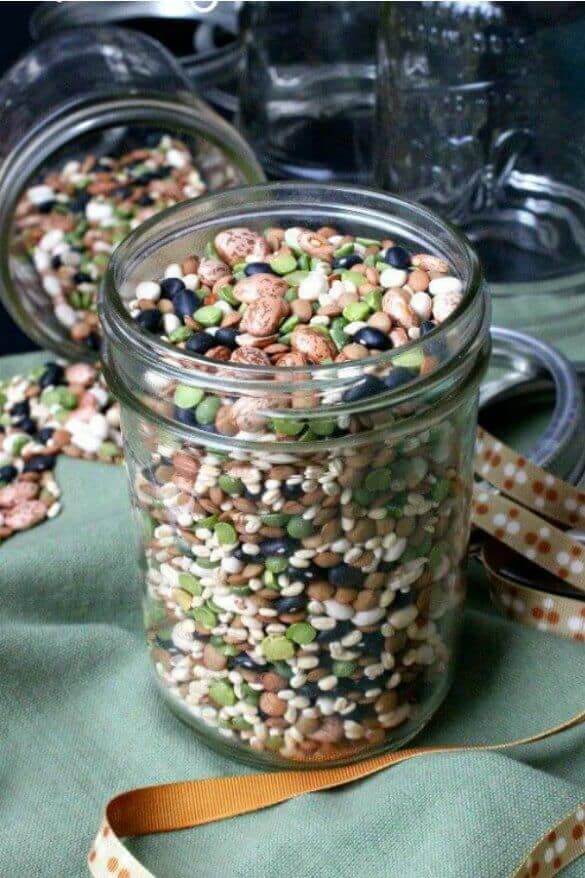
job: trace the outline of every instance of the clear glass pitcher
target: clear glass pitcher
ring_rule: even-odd
[[[585,115],[578,70],[585,34],[585,4],[576,3],[477,2],[409,2],[384,4],[379,41],[379,64],[375,160],[375,175],[378,185],[424,203],[459,225],[478,248],[494,298],[494,315],[498,323],[517,324],[557,336],[585,324]]]
[[[319,181],[333,180],[366,181],[370,175],[375,93],[375,48],[380,3],[374,2],[244,3],[241,15],[246,70],[240,80],[240,121],[247,137],[253,144],[269,176]]]

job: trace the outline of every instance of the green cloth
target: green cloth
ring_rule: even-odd
[[[86,875],[85,858],[107,799],[118,790],[166,781],[243,772],[248,769],[207,749],[165,706],[153,688],[141,627],[138,576],[124,470],[63,459],[55,470],[63,492],[64,510],[58,518],[11,539],[0,548],[0,736],[2,755],[0,875],[61,878]],[[252,815],[191,831],[133,841],[132,850],[158,878],[278,878],[289,875],[299,878],[377,878],[384,875],[405,878],[505,878],[544,831],[584,797],[585,768],[584,731],[577,729],[553,740],[507,755],[490,753],[425,757],[407,762],[349,788],[313,795]],[[417,744],[495,741],[524,736],[559,722],[584,708],[585,649],[582,645],[518,626],[496,615],[474,573],[462,642],[462,654],[451,695]],[[39,357],[0,360],[0,375],[26,371]],[[585,858],[566,869],[566,876],[585,876]]]

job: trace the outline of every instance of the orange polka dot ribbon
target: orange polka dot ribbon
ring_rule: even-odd
[[[572,585],[585,595],[585,548],[564,532],[543,520],[539,516],[502,496],[476,484],[474,491],[472,513],[473,524],[556,577]]]
[[[475,483],[472,504],[472,520],[474,525],[493,538],[484,544],[481,556],[489,578],[492,600],[505,615],[526,625],[578,640],[585,640],[585,548],[561,527],[582,527],[585,522],[585,493],[555,477],[509,448],[480,428],[476,448],[475,473],[483,481]],[[530,577],[534,582],[518,582],[505,575],[501,562],[503,545],[533,564]],[[538,576],[537,568],[549,575]]]
[[[569,484],[555,477],[529,460],[518,454],[481,428],[479,428],[477,435],[475,463],[476,474],[524,506],[532,509],[555,521],[573,528],[585,525],[585,493]]]
[[[582,803],[565,816],[552,830],[546,832],[532,850],[527,858],[510,878],[550,878],[555,875],[585,852],[585,803]]]
[[[472,509],[473,523],[490,537],[481,550],[494,602],[507,616],[545,631],[551,631],[580,640],[585,639],[585,579],[583,547],[551,522],[571,527],[584,523],[585,496],[513,452],[484,431],[479,430],[475,469],[482,482],[475,484]],[[114,797],[107,806],[102,825],[88,856],[89,871],[96,878],[155,878],[123,845],[122,838],[186,829],[252,812],[304,794],[348,784],[410,759],[462,751],[499,750],[538,742],[585,723],[585,710],[557,726],[519,740],[504,743],[406,749],[373,757],[350,765],[302,771],[295,770],[188,781],[132,790]],[[541,838],[509,878],[551,878],[585,851],[585,805],[579,805]],[[514,551],[547,573],[550,583],[519,584],[506,575],[501,551]]]
[[[535,587],[512,581],[501,573],[500,558],[500,545],[490,542],[483,547],[481,559],[487,572],[492,601],[502,614],[513,620],[542,631],[553,633],[578,641],[585,641],[585,603],[575,590],[574,596],[554,594],[542,587]]]

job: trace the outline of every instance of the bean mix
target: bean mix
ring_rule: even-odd
[[[207,188],[193,156],[186,144],[167,135],[153,137],[154,144],[111,155],[97,156],[89,154],[82,160],[68,160],[59,170],[46,172],[35,184],[26,190],[16,209],[16,229],[18,237],[40,276],[43,289],[50,299],[56,320],[65,327],[71,339],[97,351],[99,344],[99,323],[96,311],[96,303],[99,284],[112,252],[131,230],[162,210],[186,199],[201,196]],[[225,165],[215,168],[209,181],[212,188],[222,188],[234,182],[232,170]]]
[[[0,543],[17,532],[25,530],[57,515],[60,510],[60,492],[53,472],[59,455],[111,463],[121,462],[121,446],[119,406],[112,399],[103,379],[97,369],[86,363],[64,365],[57,362],[48,362],[27,376],[18,376],[0,383]]]
[[[181,442],[153,429],[132,463],[134,501],[142,521],[146,569],[145,623],[160,684],[183,714],[233,745],[286,760],[311,761],[347,758],[401,739],[421,726],[446,689],[453,636],[463,594],[461,569],[466,547],[469,495],[466,476],[473,419],[465,407],[440,423],[397,440],[375,438],[359,443],[343,441],[373,428],[371,414],[301,415],[317,405],[355,402],[404,384],[432,367],[431,357],[406,354],[384,377],[368,374],[350,386],[326,391],[322,396],[258,397],[213,393],[185,383],[170,390],[175,419],[200,431]],[[128,309],[141,330],[228,367],[230,363],[285,367],[355,360],[360,366],[374,364],[376,354],[419,338],[453,313],[462,300],[462,284],[444,260],[431,254],[413,254],[395,242],[355,238],[332,229],[269,228],[262,234],[241,227],[221,231],[204,252],[167,267],[165,277],[139,283]],[[214,437],[234,439],[229,452]],[[253,450],[237,440],[254,440]]]

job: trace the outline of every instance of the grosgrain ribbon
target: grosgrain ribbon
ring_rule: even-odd
[[[509,617],[530,627],[552,632],[579,641],[585,640],[585,547],[551,522],[573,527],[582,525],[585,520],[585,493],[552,475],[506,446],[483,429],[479,429],[476,447],[475,472],[484,482],[474,484],[472,515],[473,524],[492,537],[499,546],[504,545],[534,564],[556,577],[561,588],[570,594],[558,594],[558,588],[536,582],[529,584],[518,583],[505,576],[496,563],[494,545],[489,543],[482,548],[481,556],[488,576],[492,600],[497,607]]]
[[[585,710],[559,725],[523,739],[502,743],[404,749],[345,766],[302,771],[287,771],[182,782],[128,791],[113,798],[107,806],[104,820],[87,859],[90,871],[96,878],[155,878],[123,845],[121,838],[189,828],[268,807],[304,794],[347,784],[413,758],[447,753],[488,750],[495,751],[535,743],[585,723]],[[584,550],[572,537],[530,511],[530,507],[562,525],[578,525],[585,519],[585,495],[523,458],[484,431],[479,430],[475,468],[478,476],[509,496],[505,497],[481,483],[474,487],[472,523],[524,557],[573,586],[576,595],[585,591]],[[489,563],[488,553],[484,553],[492,594],[497,605],[522,622],[582,640],[585,629],[585,603],[579,599],[515,584]],[[585,806],[580,805],[542,838],[509,878],[550,878],[585,851]]]

